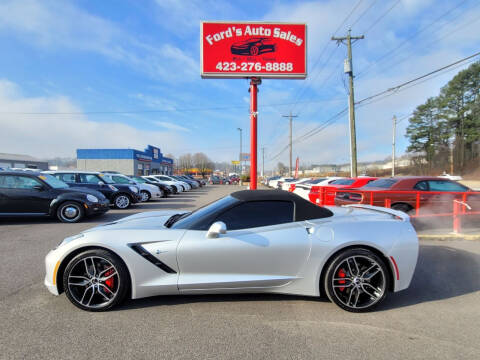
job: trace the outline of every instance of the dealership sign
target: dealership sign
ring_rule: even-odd
[[[246,23],[232,22],[201,22],[201,75],[205,78],[211,77],[216,78],[230,78],[234,77],[241,78],[249,77],[268,78],[298,78],[302,79],[306,77],[306,24],[280,23],[264,23],[250,22]]]

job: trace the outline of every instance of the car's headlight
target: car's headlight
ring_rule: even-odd
[[[88,201],[95,203],[99,201],[99,200],[96,196],[89,194],[87,194],[86,197]]]
[[[114,191],[118,191],[118,190],[115,186],[111,185],[108,185],[109,188]]]
[[[57,247],[59,247],[64,245],[70,242],[79,238],[83,237],[84,235],[85,234],[81,233],[79,234],[65,238],[66,239],[62,240]]]
[[[129,189],[133,192],[138,193],[138,188],[134,186],[129,186]]]

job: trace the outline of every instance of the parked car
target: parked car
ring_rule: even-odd
[[[416,208],[416,201],[417,197],[416,192],[420,193],[419,202],[420,208],[424,208],[433,213],[451,213],[453,210],[453,200],[462,200],[462,193],[467,193],[473,190],[455,181],[433,177],[411,176],[413,177],[404,177],[382,178],[371,182],[360,188],[354,189],[350,189],[346,192],[337,192],[335,199],[335,205],[360,204],[372,204],[376,206],[384,206],[386,198],[391,200],[391,208],[397,210],[409,213]],[[475,211],[480,210],[480,195],[475,194],[468,197],[467,203]],[[395,193],[384,193],[384,191],[392,191]],[[370,200],[373,195],[373,201]]]
[[[208,182],[211,184],[219,184],[223,181],[222,180],[220,177],[216,176],[210,176]]]
[[[203,185],[200,181],[190,176],[186,175],[178,175],[179,178],[194,182],[197,186],[198,187],[202,187]]]
[[[138,187],[140,191],[141,201],[144,202],[151,200],[157,200],[163,197],[163,191],[157,186],[151,185],[144,182],[140,182],[126,176],[122,174],[116,173],[112,173],[102,172],[105,177],[109,177],[114,183],[119,184],[125,184],[134,185]]]
[[[134,185],[119,184],[115,183],[107,177],[98,172],[75,171],[63,170],[61,171],[49,171],[43,172],[51,175],[73,187],[87,188],[99,191],[107,197],[112,205],[119,209],[125,209],[129,207],[133,204],[142,201],[138,187]]]
[[[191,187],[188,183],[180,181],[169,176],[165,175],[150,175],[152,176],[159,180],[171,185],[175,185],[179,191],[179,192],[186,191],[191,189]]]
[[[200,186],[196,180],[191,180],[191,179],[180,176],[174,175],[169,175],[169,177],[182,183],[187,183],[190,187],[190,189],[197,188]]]
[[[322,201],[321,205],[335,205],[335,194],[336,194],[334,190],[338,189],[359,188],[369,183],[378,179],[379,178],[374,177],[370,177],[362,176],[363,177],[351,178],[343,178],[334,180],[322,186],[316,186],[312,187],[309,196],[309,200],[314,203],[318,203]],[[326,193],[324,198],[320,199],[321,195],[322,187]]]
[[[163,194],[163,197],[169,197],[167,196],[173,194],[173,190],[171,186],[163,184],[157,181],[153,181],[139,176],[131,176],[130,178],[139,183],[149,184],[155,186],[159,188]]]
[[[67,238],[45,257],[46,273],[44,284],[54,296],[64,292],[73,305],[86,311],[103,311],[113,308],[129,297],[134,299],[160,295],[257,292],[262,293],[277,293],[317,297],[324,294],[342,309],[353,312],[370,311],[387,298],[389,292],[397,292],[409,287],[416,267],[419,246],[417,237],[407,215],[391,209],[356,206],[349,208],[335,207],[330,210],[316,205],[289,192],[265,190],[250,191],[246,190],[233,193],[193,212],[142,212]]]
[[[101,193],[93,190],[69,187],[67,184],[48,174],[43,174],[35,172],[2,171],[0,174],[0,217],[15,216],[57,217],[61,221],[67,223],[73,223],[81,221],[86,216],[90,216],[103,214],[109,210],[109,200]]]
[[[307,200],[309,200],[309,195],[312,190],[313,186],[320,186],[327,185],[337,179],[340,179],[340,177],[327,177],[323,178],[317,178],[301,184],[295,185],[295,188],[293,192],[294,193],[298,195]]]
[[[160,180],[156,177],[152,175],[147,175],[149,176],[143,176],[141,177],[149,181],[158,183],[166,186],[170,186],[170,187],[172,190],[173,194],[176,194],[183,191],[183,187],[182,187],[176,182],[170,181],[166,181]]]

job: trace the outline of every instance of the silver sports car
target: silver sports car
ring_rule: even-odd
[[[260,292],[317,296],[326,294],[331,301],[347,311],[357,312],[370,310],[384,300],[390,291],[401,291],[409,286],[415,269],[418,253],[418,239],[407,214],[394,210],[364,205],[329,208],[319,207],[294,194],[282,191],[258,190],[254,191],[238,191],[193,212],[145,212],[102,225],[65,239],[46,256],[46,271],[45,284],[51,293],[58,295],[63,292],[74,305],[84,310],[99,311],[110,309],[128,297],[134,299],[165,294],[246,293]]]

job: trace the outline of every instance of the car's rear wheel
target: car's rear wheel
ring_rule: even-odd
[[[389,287],[389,276],[387,267],[383,259],[371,251],[363,248],[353,248],[340,253],[328,264],[327,270],[324,279],[324,288],[327,295],[330,300],[343,309],[352,312],[361,312],[370,311],[379,304],[386,298]]]
[[[74,223],[80,221],[84,216],[84,210],[81,204],[76,202],[68,201],[59,205],[57,209],[57,217],[61,222],[68,223]]]
[[[131,204],[131,201],[128,195],[124,194],[119,194],[115,196],[113,202],[114,206],[119,209],[124,209],[128,208]]]
[[[402,203],[397,203],[399,204],[393,204],[391,207],[392,209],[404,212],[405,213],[409,214],[411,213],[413,209],[410,205]]]
[[[143,190],[139,193],[141,194],[141,200],[142,202],[146,202],[150,200],[151,196],[149,192],[145,190]]]
[[[125,265],[118,256],[108,251],[100,249],[96,249],[83,252],[74,257],[67,265],[63,275],[63,284],[67,298],[76,306],[81,309],[89,311],[105,311],[119,304],[126,298],[130,284],[128,272]]]

